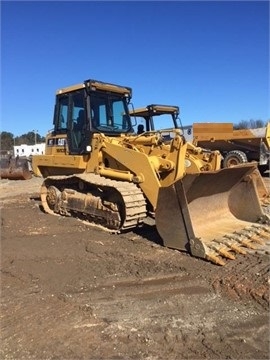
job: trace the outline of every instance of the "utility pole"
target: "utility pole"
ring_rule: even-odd
[[[38,130],[33,130],[35,138],[35,146],[37,143],[37,136]]]
[[[13,155],[15,158],[15,148],[16,144],[15,140],[15,136],[13,136]]]

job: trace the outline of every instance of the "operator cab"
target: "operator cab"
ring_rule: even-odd
[[[168,129],[169,128],[180,129],[181,125],[179,117],[179,106],[161,105],[157,105],[153,104],[145,107],[146,108],[141,108],[130,110],[130,116],[135,118],[139,118],[139,126],[143,124],[145,131],[152,131]]]
[[[54,134],[66,134],[70,154],[80,154],[89,153],[91,140],[93,133],[103,133],[110,136],[120,136],[120,134],[132,132],[131,120],[129,114],[128,105],[131,98],[131,88],[101,82],[94,80],[88,80],[81,84],[59,90],[56,95],[56,101],[54,117]]]
[[[136,119],[138,124],[137,133],[139,135],[143,133],[145,134],[158,131],[162,133],[164,139],[171,140],[174,129],[182,129],[181,122],[179,116],[179,106],[161,105],[152,104],[142,108],[135,109],[130,111],[130,116]]]

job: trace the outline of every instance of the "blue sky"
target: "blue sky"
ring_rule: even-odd
[[[176,105],[180,107],[182,124],[188,125],[194,122],[230,122],[237,123],[242,120],[257,119],[269,121],[269,1],[263,1],[81,1],[35,1],[30,2],[1,1],[1,131],[8,131],[17,136],[36,129],[42,137],[51,129],[56,89],[81,82],[90,78],[132,87],[133,91],[132,101],[135,108],[154,103]]]

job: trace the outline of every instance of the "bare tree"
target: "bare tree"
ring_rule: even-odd
[[[259,119],[255,120],[253,119],[249,119],[251,120],[241,120],[238,124],[234,124],[234,128],[235,130],[242,129],[251,129],[260,128],[266,126],[269,121],[265,122],[264,121]]]

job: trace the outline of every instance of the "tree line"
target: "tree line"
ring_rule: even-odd
[[[4,150],[9,151],[13,150],[13,147],[16,146],[24,144],[29,145],[33,145],[37,143],[40,143],[45,142],[45,137],[40,136],[37,132],[32,131],[25,134],[23,134],[19,136],[15,136],[11,133],[10,132],[2,131],[0,134],[1,150],[4,151]]]
[[[12,133],[3,131],[4,132],[0,132],[0,136],[1,150],[4,150],[9,151],[13,150],[13,146],[17,145],[16,146],[24,144],[29,145],[33,145],[37,143],[40,143],[45,142],[45,137],[39,135],[37,132],[31,131],[25,134],[18,136],[15,137]],[[240,129],[251,129],[263,127],[267,125],[267,122],[265,122],[261,120],[256,120],[250,119],[252,120],[241,120],[238,124],[234,124],[234,128],[235,130]]]
[[[234,130],[247,129],[252,129],[261,128],[267,126],[267,124],[270,120],[269,120],[265,122],[261,120],[256,120],[250,119],[252,120],[242,120],[237,124],[234,125]]]

